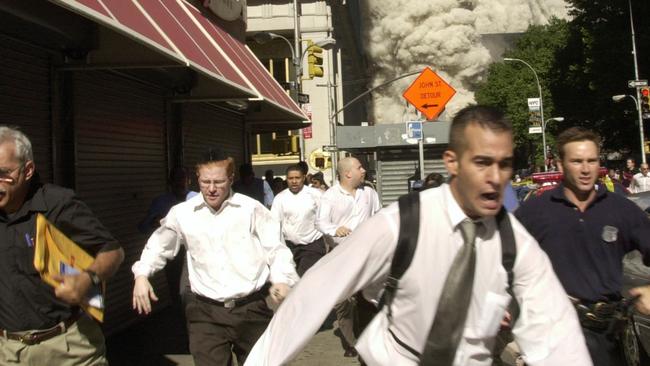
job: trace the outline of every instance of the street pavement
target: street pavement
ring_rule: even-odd
[[[187,334],[183,317],[179,305],[161,309],[124,331],[107,337],[107,352],[110,366],[194,366],[187,342]],[[322,329],[315,336],[308,345],[289,366],[342,366],[361,365],[356,358],[343,357],[343,350],[338,337],[334,335],[335,326],[331,325],[331,318]],[[515,366],[514,357],[514,350],[510,346],[503,354],[504,365]]]

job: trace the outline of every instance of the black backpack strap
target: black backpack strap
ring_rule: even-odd
[[[400,226],[396,249],[393,258],[389,275],[386,281],[384,291],[379,306],[380,310],[385,304],[388,308],[388,316],[391,317],[391,304],[398,286],[400,279],[409,267],[411,263],[417,244],[419,232],[419,219],[420,209],[419,192],[415,192],[410,194],[401,196],[398,201],[400,220]]]
[[[513,269],[517,253],[516,244],[512,227],[507,211],[502,207],[496,218],[501,239],[502,255],[502,264],[506,271],[508,283],[507,292],[511,296],[512,300],[509,305],[508,310],[512,316],[511,324],[514,325],[519,315],[519,306],[513,291],[513,286],[514,276]]]

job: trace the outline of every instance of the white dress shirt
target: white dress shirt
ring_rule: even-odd
[[[335,237],[337,228],[344,226],[353,231],[363,222],[375,214],[382,207],[376,191],[370,187],[364,186],[356,189],[354,196],[349,193],[345,190],[337,183],[323,194],[319,211],[316,223],[318,230],[325,234],[329,244],[333,246],[343,241],[347,237]]]
[[[285,283],[292,287],[298,279],[292,254],[281,239],[280,225],[260,202],[241,194],[231,192],[230,197],[224,201],[218,212],[206,204],[201,194],[173,207],[165,218],[161,221],[161,225],[150,237],[139,260],[131,267],[135,277],[143,275],[148,277],[165,266],[166,262],[177,254],[181,245],[186,246],[189,278],[192,292],[219,301],[225,301],[245,296],[259,289],[268,281],[275,283]]]
[[[246,365],[265,366],[282,365],[294,358],[316,332],[335,304],[371,284],[383,282],[389,272],[399,232],[399,211],[395,202],[364,223],[345,241],[312,267],[288,296],[247,358]],[[421,220],[418,245],[411,265],[400,281],[392,305],[392,318],[388,318],[386,307],[371,321],[355,347],[367,365],[418,365],[419,360],[397,342],[391,332],[402,342],[421,353],[424,349],[427,337],[436,312],[438,301],[448,272],[456,254],[464,243],[457,225],[467,217],[454,199],[448,184],[421,192]],[[513,270],[514,278],[513,289],[522,310],[513,330],[528,365],[592,365],[575,311],[554,272],[547,256],[514,216],[510,215],[517,247],[517,256]],[[490,350],[510,298],[507,292],[507,274],[502,266],[501,245],[495,218],[485,218],[476,240],[476,271],[472,297],[462,338],[453,365],[491,366]]]
[[[322,233],[316,229],[316,218],[322,194],[320,190],[306,186],[305,186],[296,194],[292,193],[288,188],[279,193],[274,199],[271,211],[275,219],[281,222],[282,230],[285,239],[290,241],[295,244],[309,244],[322,237]]]
[[[640,172],[633,176],[630,186],[631,193],[638,193],[648,191],[650,191],[650,174],[646,175],[642,175],[644,174]]]

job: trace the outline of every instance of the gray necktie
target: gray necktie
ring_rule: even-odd
[[[471,298],[475,268],[475,248],[476,224],[466,218],[459,226],[464,240],[464,244],[455,257],[442,290],[433,324],[430,330],[424,350],[420,360],[420,365],[452,365],[462,335]]]

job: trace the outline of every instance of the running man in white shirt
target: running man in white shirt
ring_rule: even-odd
[[[381,207],[377,192],[369,187],[363,185],[366,171],[359,160],[353,157],[345,157],[338,162],[339,183],[335,185],[323,194],[317,220],[317,228],[324,233],[329,247],[335,247],[354,231],[360,224],[375,214]],[[365,300],[356,296],[351,296],[335,306],[338,325],[338,334],[341,338],[345,352],[345,357],[356,357],[357,354],[353,347],[361,329],[369,321],[365,309],[367,304]],[[357,301],[362,302],[358,308]]]
[[[322,191],[305,185],[305,176],[300,166],[292,165],[287,168],[286,177],[288,188],[280,192],[274,199],[271,212],[277,220],[281,222],[282,230],[286,244],[292,251],[298,275],[302,276],[310,267],[326,254],[326,248],[322,233],[316,229],[316,217],[320,203]]]
[[[490,107],[470,106],[459,111],[452,122],[449,147],[444,153],[443,159],[450,177],[449,183],[420,192],[419,233],[417,247],[409,267],[401,278],[390,307],[392,316],[388,315],[388,305],[383,307],[361,336],[355,347],[367,365],[386,365],[414,366],[420,363],[450,267],[460,249],[465,247],[459,224],[468,219],[480,223],[473,245],[476,256],[474,278],[465,324],[457,324],[461,331],[460,342],[454,352],[453,365],[489,366],[492,362],[490,351],[509,302],[507,274],[502,265],[501,240],[495,216],[501,210],[505,186],[512,173],[513,153],[512,127],[501,112]],[[263,366],[283,365],[295,357],[317,331],[333,305],[362,289],[384,281],[389,272],[396,246],[400,224],[399,208],[395,202],[355,229],[348,238],[313,267],[292,291],[252,350],[246,365]],[[517,251],[513,269],[513,291],[521,311],[512,331],[528,365],[571,365],[590,366],[591,362],[575,312],[554,272],[547,256],[514,216],[509,215]],[[436,364],[430,360],[423,360],[423,365]]]
[[[147,242],[140,259],[132,268],[135,278],[133,297],[133,306],[138,312],[147,314],[151,312],[151,300],[158,301],[148,278],[161,268],[177,254],[181,245],[185,246],[191,291],[185,309],[188,326],[190,350],[197,366],[212,365],[231,365],[233,351],[240,365],[244,362],[249,351],[274,314],[267,306],[265,298],[270,293],[270,301],[276,305],[281,302],[298,279],[290,251],[282,241],[280,225],[259,201],[231,191],[234,174],[234,161],[217,148],[209,149],[203,160],[196,165],[197,177],[201,194],[173,207]]]
[[[639,193],[647,191],[650,191],[650,175],[647,162],[640,165],[640,172],[633,176],[629,188],[632,193]]]

